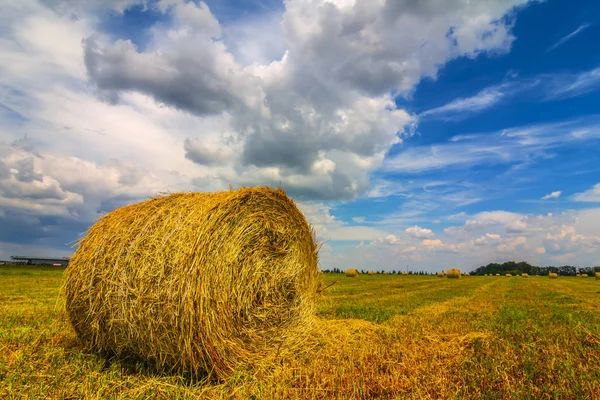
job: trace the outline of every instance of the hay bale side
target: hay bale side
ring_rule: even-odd
[[[446,273],[447,278],[461,279],[461,274],[460,269],[448,269]]]
[[[549,273],[549,278],[552,279],[556,279],[558,278],[558,274],[556,273]]]
[[[99,219],[82,239],[65,272],[66,308],[71,324],[81,340],[92,350],[124,357],[133,356],[154,363],[160,370],[183,371],[199,376],[206,374],[214,378],[225,378],[239,366],[253,364],[279,353],[287,354],[302,345],[305,334],[314,321],[315,298],[319,287],[318,270],[318,248],[314,234],[303,215],[282,189],[245,188],[235,191],[212,193],[180,193],[150,199],[141,203],[119,208]]]
[[[347,269],[345,272],[345,276],[348,277],[356,277],[360,274],[359,273],[357,269]]]
[[[438,277],[442,277],[443,279],[444,275],[445,277],[444,272],[437,272],[436,275]]]
[[[600,280],[600,272],[596,272],[595,274],[595,278],[596,280]]]

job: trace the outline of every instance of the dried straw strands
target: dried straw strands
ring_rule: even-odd
[[[282,189],[246,188],[235,191],[212,193],[179,193],[120,208],[100,218],[81,241],[66,271],[65,293],[67,311],[72,325],[80,338],[93,350],[119,356],[134,356],[151,362],[161,369],[174,370],[218,378],[228,377],[238,366],[252,364],[273,355],[288,353],[302,345],[303,334],[313,322],[315,297],[319,286],[317,244],[313,233],[302,214]]]

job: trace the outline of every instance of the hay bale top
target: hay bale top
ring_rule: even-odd
[[[345,272],[346,277],[357,277],[359,274],[358,270],[353,268],[351,269],[347,269]]]
[[[461,274],[460,269],[448,269],[446,275],[449,278],[461,279]]]
[[[154,198],[114,210],[98,220],[81,241],[65,272],[66,307],[71,324],[81,340],[93,350],[121,356],[134,356],[151,362],[163,370],[186,371],[195,375],[225,378],[241,365],[251,365],[278,354],[288,354],[303,343],[304,332],[313,324],[315,301],[319,285],[317,244],[312,230],[303,215],[282,189],[244,188],[239,190],[213,193],[179,193]]]

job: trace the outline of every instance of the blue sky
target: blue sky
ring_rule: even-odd
[[[454,266],[468,270],[489,262],[524,259],[537,264],[600,265],[600,50],[600,4],[588,1],[547,1],[505,0],[469,3],[465,0],[379,3],[362,0],[262,0],[189,2],[185,0],[78,2],[33,1],[11,2],[0,22],[0,192],[0,258],[29,253],[70,255],[72,245],[101,214],[165,191],[210,191],[242,186],[281,184],[297,201],[325,244],[320,255],[322,268],[396,269],[407,268],[434,271]]]

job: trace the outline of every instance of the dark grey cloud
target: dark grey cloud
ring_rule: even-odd
[[[14,167],[17,171],[15,177],[18,181],[23,182],[42,181],[43,175],[35,171],[34,166],[34,161],[33,157],[28,157],[17,161],[14,163]]]
[[[185,157],[199,165],[213,166],[218,165],[223,165],[229,161],[231,154],[224,149],[219,149],[214,146],[210,146],[198,141],[193,141],[189,138],[185,138],[184,143]]]

